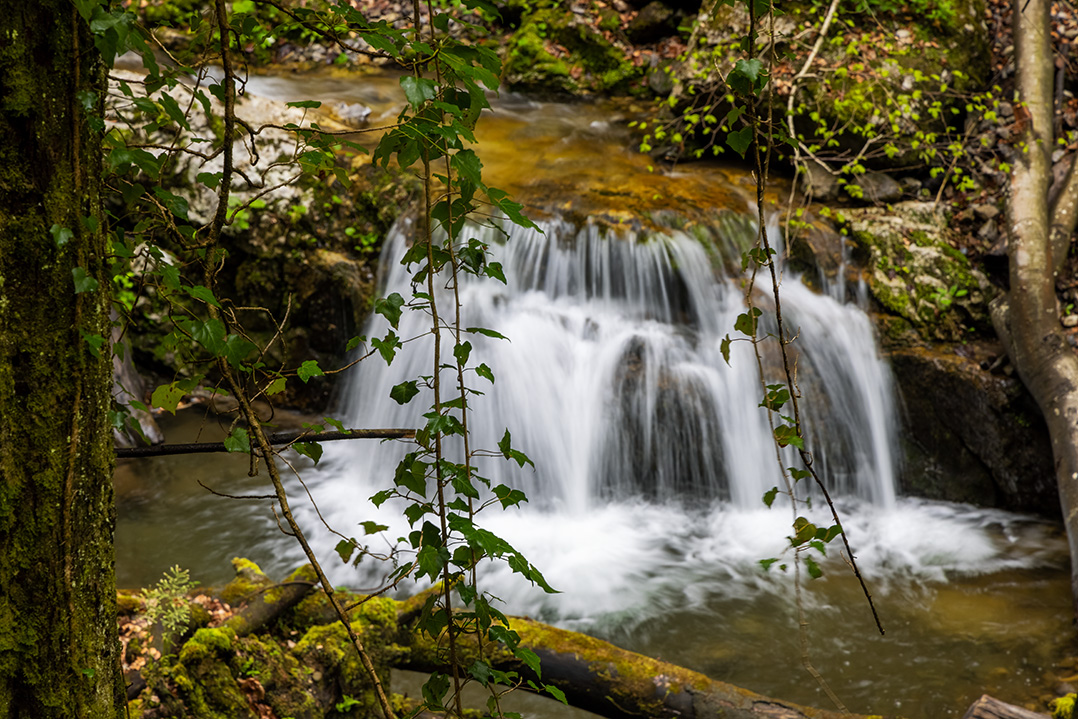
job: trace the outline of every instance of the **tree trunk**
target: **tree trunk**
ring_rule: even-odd
[[[1008,209],[1010,274],[1009,311],[993,313],[1000,336],[1009,337],[1009,351],[1022,380],[1040,406],[1050,432],[1057,481],[1072,560],[1072,593],[1078,607],[1078,357],[1067,343],[1061,329],[1055,287],[1055,270],[1059,249],[1052,250],[1051,234],[1063,232],[1069,238],[1074,228],[1073,202],[1068,192],[1063,192],[1064,201],[1049,204],[1049,190],[1052,179],[1050,156],[1053,148],[1053,94],[1051,45],[1049,41],[1047,0],[1014,0],[1014,13],[1018,89],[1028,114],[1020,114],[1021,144],[1015,161]]]
[[[113,556],[114,503],[111,484],[112,456],[110,423],[109,286],[100,196],[102,147],[100,130],[91,129],[90,116],[102,117],[104,69],[88,27],[71,0],[40,0],[36,2],[3,2],[0,8],[0,234],[0,595],[0,717],[121,717],[124,697],[118,654]]]

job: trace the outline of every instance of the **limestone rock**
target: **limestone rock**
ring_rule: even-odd
[[[909,322],[925,339],[952,341],[964,339],[970,328],[989,329],[991,325],[986,304],[993,290],[986,277],[972,267],[966,257],[947,241],[948,227],[946,219],[933,203],[905,202],[890,208],[861,208],[845,211],[846,226],[864,257],[868,284],[872,297],[889,312]]]

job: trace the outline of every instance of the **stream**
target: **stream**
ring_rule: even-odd
[[[634,108],[609,103],[560,105],[504,94],[477,131],[486,179],[525,202],[543,231],[472,229],[502,264],[509,284],[469,282],[461,286],[466,325],[491,326],[510,341],[475,337],[471,362],[490,364],[497,378],[472,405],[475,443],[493,449],[505,428],[536,463],[533,471],[490,459],[483,475],[525,489],[530,501],[524,508],[481,514],[479,522],[521,550],[561,593],[547,596],[498,567],[486,568],[480,582],[514,612],[575,629],[765,694],[830,709],[826,695],[802,667],[797,605],[808,615],[810,658],[851,711],[922,718],[960,715],[983,692],[1020,704],[1053,688],[1048,675],[1073,643],[1066,546],[1059,526],[1008,512],[895,496],[899,414],[889,370],[878,354],[868,317],[841,285],[815,294],[787,269],[781,291],[797,341],[811,451],[833,494],[888,634],[879,636],[860,588],[833,548],[820,579],[795,584],[793,568],[762,570],[760,560],[782,555],[793,513],[787,503],[765,508],[761,495],[780,481],[765,414],[759,407],[760,378],[748,343],[735,343],[728,366],[719,345],[744,307],[737,257],[756,229],[748,215],[752,178],[728,165],[700,163],[664,171],[633,151],[623,121]],[[249,478],[247,457],[198,455],[124,463],[118,470],[117,575],[120,586],[150,585],[169,565],[180,564],[208,585],[229,580],[231,556],[247,555],[276,577],[303,562],[298,548],[277,530],[269,500],[233,501],[206,492],[197,481],[231,495],[269,493],[263,478]],[[354,441],[327,444],[320,464],[292,457],[325,520],[346,534],[366,519],[387,524],[387,538],[405,535],[409,528],[391,503],[375,510],[367,498],[390,483],[404,444]],[[429,348],[412,341],[389,368],[374,357],[355,371],[334,415],[354,427],[417,427],[424,396],[403,407],[388,399],[389,386],[428,372]],[[280,100],[315,98],[372,106],[372,125],[395,115],[394,79],[360,81],[321,77],[251,78],[249,92]],[[305,503],[297,511],[337,583],[378,587],[384,570],[367,561],[356,570],[339,564],[316,513]],[[161,422],[169,442],[218,439],[222,429],[196,409]],[[407,291],[408,273],[383,258],[384,292]],[[411,230],[402,220],[387,239],[386,258],[398,258]],[[406,313],[400,335],[421,334],[419,313]],[[527,704],[528,715],[567,716],[562,709]],[[389,551],[389,539],[370,537],[372,551]],[[818,496],[808,515],[826,522]],[[774,381],[774,362],[764,357],[765,380]],[[377,317],[363,333],[384,334]]]

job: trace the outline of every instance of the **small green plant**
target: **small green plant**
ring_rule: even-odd
[[[942,311],[949,310],[955,299],[963,297],[968,294],[967,290],[958,288],[955,284],[947,288],[938,288],[927,298],[938,307]]]
[[[199,583],[190,579],[189,571],[176,565],[167,570],[162,578],[151,588],[142,590],[146,605],[145,615],[151,624],[160,624],[164,630],[163,641],[167,650],[176,635],[182,632],[186,627],[191,615],[190,605],[186,598],[186,594]]]
[[[346,712],[356,707],[362,706],[362,702],[361,702],[346,694],[345,694],[341,702],[338,702],[335,706],[335,711],[342,713]]]

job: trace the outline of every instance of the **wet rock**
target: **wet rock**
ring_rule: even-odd
[[[909,195],[916,196],[923,186],[923,182],[915,177],[905,177],[900,180],[900,184],[904,192]]]
[[[1061,321],[1063,326],[1069,328],[1078,327],[1078,315],[1073,314],[1063,317]]]
[[[804,167],[800,175],[801,185],[802,190],[810,199],[824,202],[836,199],[839,194],[839,187],[835,176],[815,162],[808,162]]]
[[[642,8],[635,18],[628,25],[625,32],[629,40],[635,44],[646,44],[677,33],[677,15],[673,9],[657,0],[653,0]]]
[[[973,503],[1056,517],[1059,511],[1048,431],[1034,401],[1018,379],[991,373],[980,366],[1001,348],[960,346],[933,349],[911,348],[891,352],[889,358],[903,400],[905,465],[900,480],[902,492],[930,498]],[[966,356],[957,353],[955,349],[966,351]]]
[[[992,220],[1000,215],[1000,211],[998,207],[992,204],[976,204],[972,209],[975,217],[983,221]]]
[[[333,109],[336,116],[342,122],[353,125],[365,125],[367,122],[372,112],[371,108],[359,103],[353,103],[351,104],[342,102],[337,104]]]
[[[988,219],[978,230],[977,235],[979,238],[990,244],[994,244],[1000,237],[1000,235],[997,223],[994,219]]]
[[[864,194],[864,198],[876,203],[887,203],[899,200],[902,195],[902,186],[887,174],[875,172],[869,172],[856,179],[856,183],[861,189]]]

